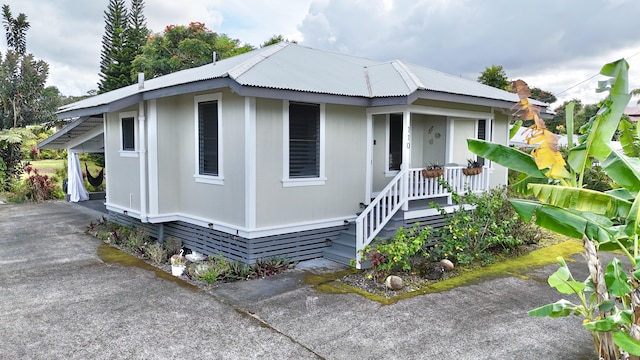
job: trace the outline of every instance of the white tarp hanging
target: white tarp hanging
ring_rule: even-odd
[[[77,152],[68,151],[68,183],[67,192],[69,195],[69,202],[76,202],[89,200],[89,195],[87,191],[84,186],[84,182]]]

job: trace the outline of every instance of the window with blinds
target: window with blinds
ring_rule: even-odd
[[[217,101],[198,102],[199,160],[199,175],[212,175],[217,176],[219,172],[218,165],[219,164],[218,157],[219,153],[218,148],[218,105]]]
[[[477,139],[482,140],[487,140],[487,133],[486,129],[487,121],[484,119],[479,119],[477,123]],[[480,165],[484,166],[485,164],[485,159],[482,157],[478,157],[477,160]]]
[[[121,119],[122,133],[122,151],[135,151],[135,124],[134,117],[126,117]]]
[[[312,178],[320,176],[320,106],[316,104],[290,103],[289,106],[289,178]]]

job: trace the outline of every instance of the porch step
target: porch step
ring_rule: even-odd
[[[323,252],[323,257],[342,264],[350,266],[351,265],[351,261],[355,259],[356,240],[355,223],[351,223],[347,229],[341,232],[339,237],[332,241],[331,246],[324,249]]]

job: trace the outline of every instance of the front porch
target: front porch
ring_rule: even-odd
[[[417,222],[434,227],[442,226],[444,219],[438,207],[442,208],[446,212],[452,212],[456,207],[452,201],[453,193],[483,192],[488,191],[491,171],[490,167],[483,167],[480,173],[469,175],[465,174],[466,167],[458,165],[443,166],[442,175],[430,177],[420,168],[413,168],[401,170],[358,216],[356,220],[323,252],[323,256],[341,263],[348,264],[355,258],[357,268],[361,268],[359,252],[378,237],[391,237],[400,226],[409,226]]]

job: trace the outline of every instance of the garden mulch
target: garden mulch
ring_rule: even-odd
[[[355,293],[331,293],[317,279],[345,269],[335,263],[319,260],[299,264],[298,268],[270,278],[224,284],[204,290],[180,279],[139,266],[105,262],[98,256],[99,240],[84,233],[87,224],[103,215],[89,208],[59,201],[40,204],[0,204],[0,317],[0,354],[5,358],[123,359],[138,358],[177,359],[184,358],[249,359],[311,358],[342,359],[357,357],[367,359],[595,359],[589,335],[582,327],[580,318],[547,319],[529,318],[527,310],[558,300],[562,297],[546,284],[546,278],[558,267],[554,264],[532,268],[516,275],[508,272],[442,291],[416,296],[385,305]],[[581,256],[574,256],[569,266],[578,280],[586,277],[586,266]]]

